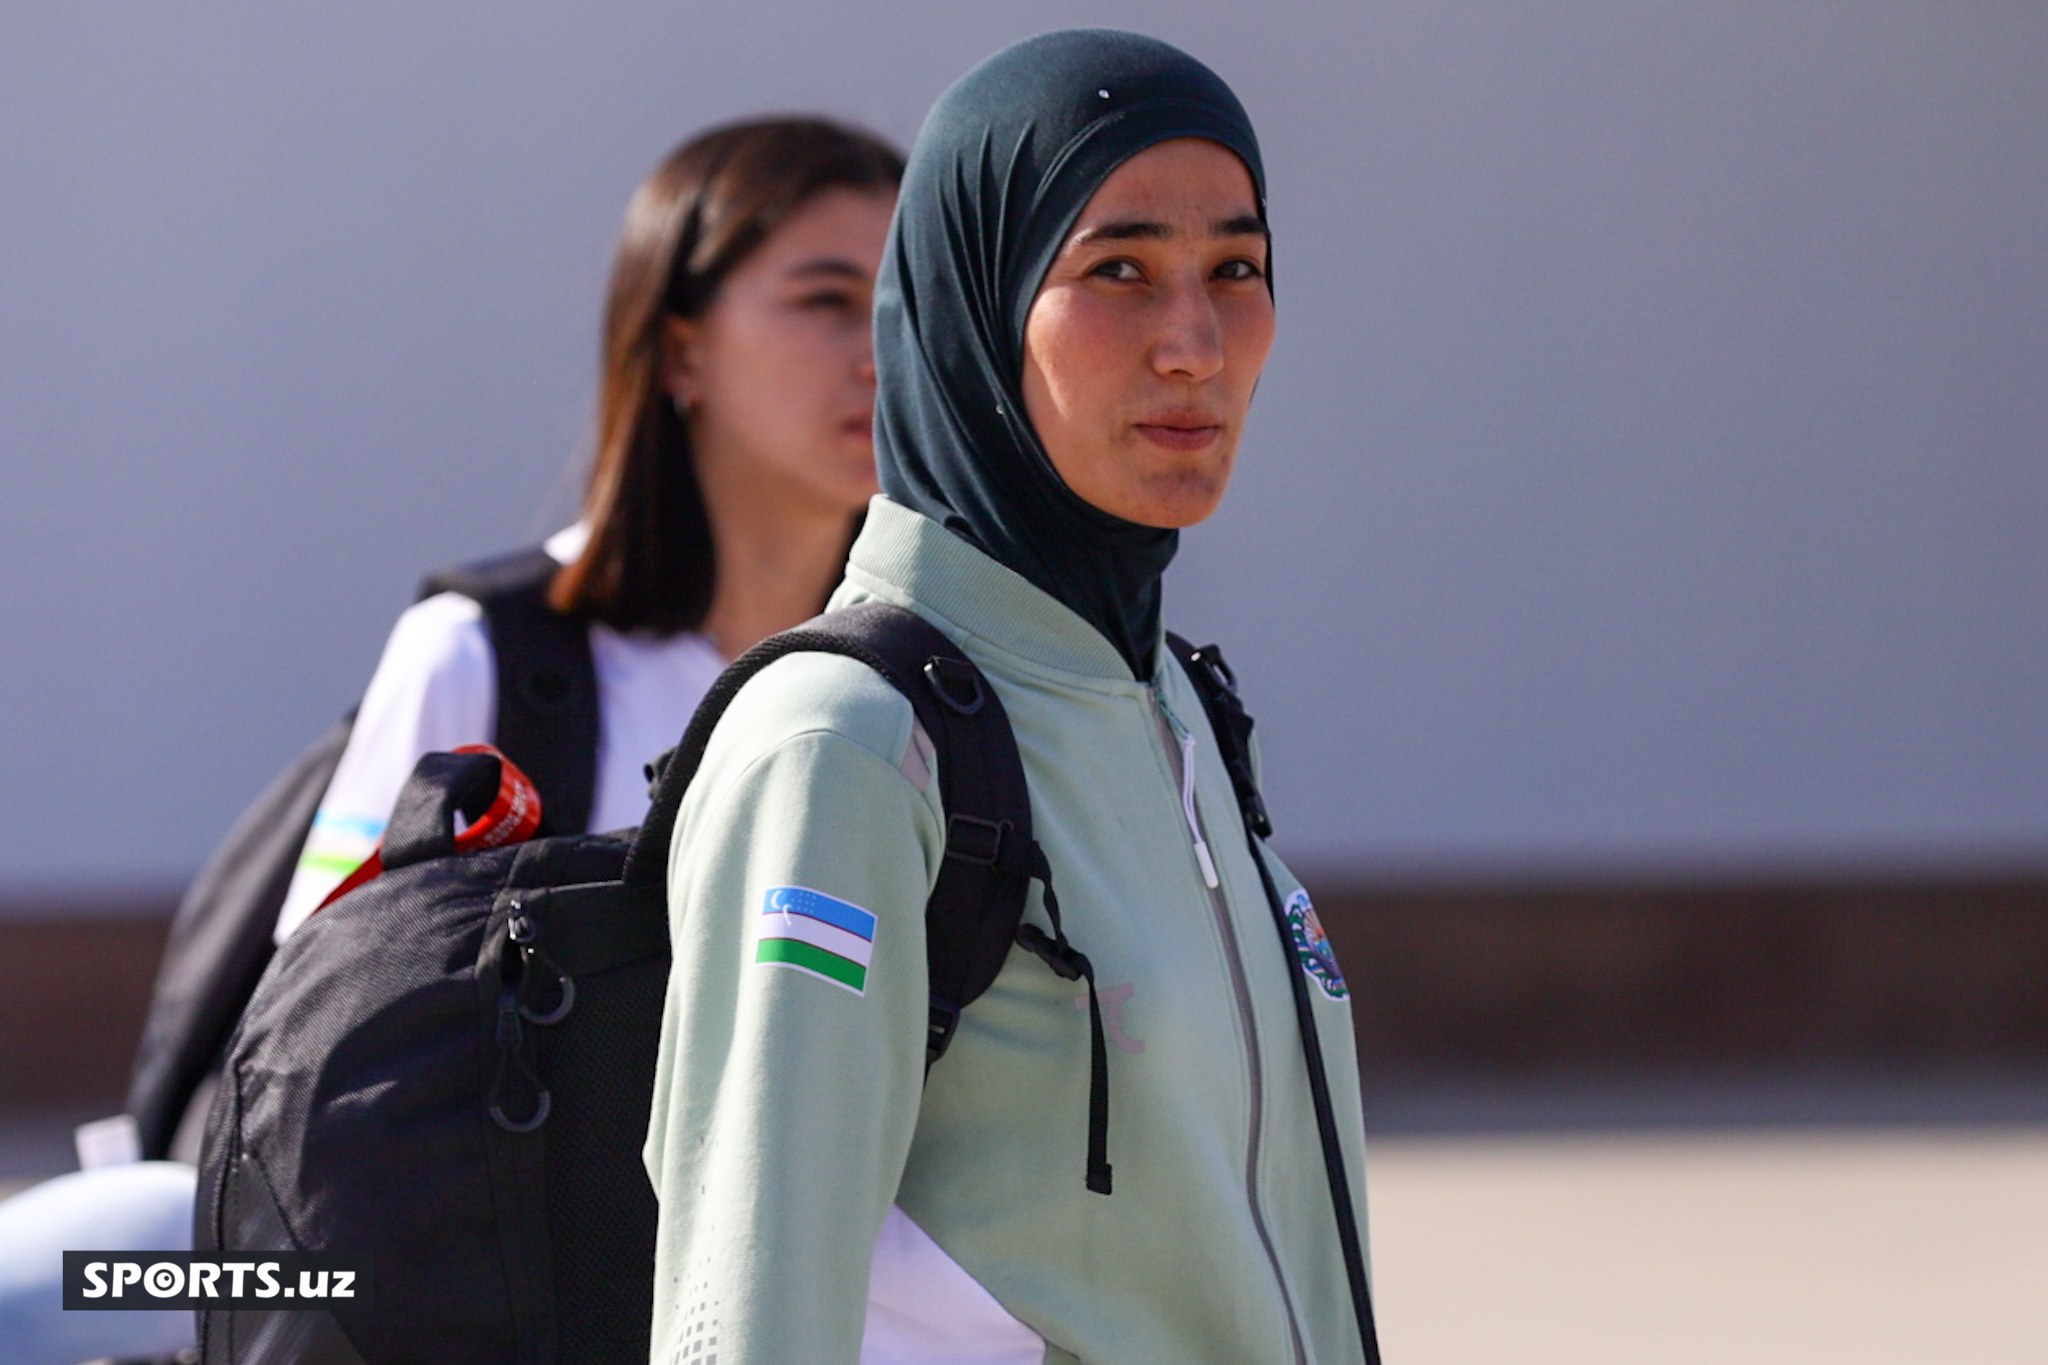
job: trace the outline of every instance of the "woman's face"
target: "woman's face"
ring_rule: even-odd
[[[1106,179],[1083,210],[1050,268],[1026,320],[1022,385],[1027,414],[1060,477],[1084,501],[1131,522],[1158,528],[1193,526],[1213,513],[1227,486],[1250,401],[1275,333],[1273,303],[1265,278],[1269,247],[1249,172],[1235,154],[1211,141],[1189,138],[1160,143],[1128,159]]]
[[[875,381],[870,321],[874,283],[894,199],[887,193],[834,187],[807,201],[728,274],[708,308],[699,318],[669,320],[663,373],[668,390],[686,406],[701,476],[745,483],[775,497],[837,512],[858,509],[877,491],[872,433]]]

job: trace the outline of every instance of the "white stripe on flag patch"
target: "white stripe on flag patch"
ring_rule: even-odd
[[[811,944],[865,967],[871,964],[873,949],[871,941],[827,923],[802,915],[777,913],[770,911],[760,917],[757,939],[791,939]]]

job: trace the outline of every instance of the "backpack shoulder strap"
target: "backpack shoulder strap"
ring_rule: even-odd
[[[493,743],[529,775],[541,795],[546,833],[576,833],[588,830],[595,793],[599,724],[597,684],[587,625],[551,609],[545,595],[560,565],[539,546],[432,573],[421,582],[420,598],[451,591],[474,599],[482,609],[496,662],[498,700]]]
[[[886,603],[870,602],[828,614],[761,643],[732,664],[706,695],[679,745],[649,769],[655,784],[652,806],[627,858],[624,881],[659,894],[664,887],[671,836],[684,793],[699,767],[712,731],[741,687],[766,664],[797,650],[818,650],[858,659],[882,675],[909,701],[937,754],[947,831],[945,852],[926,909],[929,998],[926,1057],[928,1070],[950,1047],[962,1010],[988,989],[1004,966],[1012,942],[1024,947],[1064,980],[1085,982],[1091,1034],[1086,1186],[1105,1197],[1113,1190],[1108,1148],[1109,1093],[1106,1034],[1093,965],[1065,936],[1047,857],[1032,837],[1029,794],[1013,731],[996,690],[957,645],[915,613]],[[1044,886],[1043,907],[1052,932],[1022,921],[1026,892],[1034,878]]]
[[[136,1119],[144,1158],[166,1157],[187,1107],[216,1062],[273,952],[272,933],[315,815],[352,731],[352,710],[295,759],[240,816],[183,895],[161,960],[131,1078],[125,1109]]]
[[[1249,742],[1253,722],[1240,700],[1235,677],[1216,645],[1196,647],[1177,634],[1167,632],[1167,643],[1195,686],[1237,796],[1254,862],[1278,932],[1288,969],[1338,1235],[1359,1334],[1368,1365],[1380,1365],[1381,1358],[1363,1252],[1328,1085],[1327,1073],[1303,972],[1296,969],[1293,930],[1260,846],[1273,829],[1254,777]]]
[[[1257,785],[1250,749],[1250,735],[1254,725],[1238,694],[1236,679],[1216,645],[1197,647],[1172,631],[1166,632],[1168,645],[1195,686],[1251,835],[1263,839],[1271,836],[1272,824]]]
[[[272,953],[272,932],[314,817],[350,738],[353,710],[274,779],[215,850],[181,901],[159,971],[130,1083],[128,1110],[137,1120],[145,1157],[165,1156],[194,1092],[214,1066]],[[498,668],[497,742],[534,778],[554,829],[578,832],[587,826],[595,783],[597,696],[586,628],[548,609],[544,594],[558,566],[539,546],[427,576],[419,596],[454,590],[477,601],[483,609]]]
[[[664,883],[673,824],[714,729],[735,695],[762,667],[792,652],[823,651],[857,659],[879,673],[907,698],[936,751],[947,830],[946,854],[927,906],[927,950],[931,989],[927,1065],[945,1053],[963,1009],[992,985],[1017,934],[1034,862],[1028,787],[1007,715],[992,685],[951,639],[915,613],[886,603],[872,602],[830,613],[764,641],[732,664],[703,699],[680,745],[661,761],[652,807],[626,863],[625,880],[658,887]]]

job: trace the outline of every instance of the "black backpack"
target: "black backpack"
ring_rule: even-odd
[[[217,1069],[223,1048],[273,952],[272,934],[310,828],[352,732],[352,710],[286,768],[241,816],[188,889],[173,920],[133,1068],[126,1110],[136,1120],[143,1157],[166,1157],[194,1098]],[[537,547],[427,576],[418,597],[459,591],[480,603],[497,662],[495,744],[535,781],[555,832],[585,830],[595,789],[595,750],[599,724],[596,684],[586,627],[547,608],[544,592],[560,565]]]
[[[211,1311],[199,1315],[202,1358],[217,1365],[283,1362],[575,1365],[647,1359],[657,1207],[641,1161],[668,970],[666,863],[674,821],[713,728],[738,688],[766,663],[798,649],[841,653],[870,665],[908,698],[936,749],[948,842],[926,917],[931,992],[927,1065],[946,1051],[962,1008],[988,989],[1017,941],[1069,979],[1093,980],[1089,962],[1066,942],[1048,889],[1052,934],[1020,922],[1029,880],[1046,872],[1032,835],[1023,768],[1001,702],[978,670],[943,633],[907,610],[872,602],[825,616],[757,646],[722,675],[657,773],[650,818],[638,831],[555,837],[452,857],[452,814],[475,818],[499,791],[500,763],[490,754],[428,754],[403,791],[380,850],[384,872],[319,912],[277,951],[230,1044],[202,1158],[196,1246],[205,1252],[330,1251],[367,1255],[375,1278],[373,1310]],[[1093,1019],[1099,1113],[1091,1113],[1089,1182],[1107,1192],[1105,1050],[1098,1009]]]
[[[667,851],[680,804],[719,716],[757,669],[794,650],[823,650],[861,659],[906,695],[938,753],[947,852],[925,913],[931,993],[926,1066],[945,1053],[963,1009],[991,985],[1015,942],[1088,991],[1092,1037],[1086,1184],[1108,1195],[1106,1042],[1091,963],[1065,939],[1047,859],[1033,839],[1023,767],[997,693],[949,639],[911,612],[874,602],[826,616],[757,646],[720,677],[658,774],[649,819],[640,831],[550,839],[453,857],[454,812],[475,818],[499,791],[499,763],[486,755],[428,755],[402,794],[380,853],[387,872],[323,910],[279,951],[232,1039],[202,1158],[195,1245],[202,1251],[330,1250],[366,1254],[377,1271],[375,1311],[201,1312],[202,1358],[217,1365],[513,1362],[570,1365],[647,1359],[656,1207],[641,1161],[669,963],[665,898]],[[1368,1365],[1380,1360],[1361,1247],[1314,1021],[1283,906],[1255,848],[1295,999],[1336,1226]],[[1254,845],[1271,831],[1251,770],[1248,719],[1218,650],[1168,638],[1201,695]],[[1020,920],[1030,880],[1041,881],[1050,933]]]

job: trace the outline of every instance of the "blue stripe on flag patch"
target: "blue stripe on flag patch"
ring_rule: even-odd
[[[823,922],[872,943],[878,922],[874,915],[851,903],[804,887],[782,886],[768,889],[764,898],[763,915],[783,917],[796,916]]]

